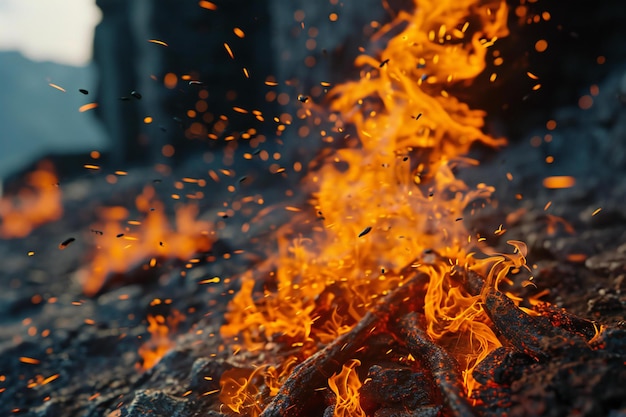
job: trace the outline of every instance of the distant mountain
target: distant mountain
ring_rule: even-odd
[[[0,180],[12,174],[46,155],[86,153],[92,150],[107,150],[108,140],[102,127],[91,111],[80,113],[78,110],[81,105],[94,101],[95,71],[93,67],[75,67],[46,62],[33,62],[24,57],[18,52],[0,52]],[[50,86],[50,82],[67,90],[63,92]],[[81,94],[78,89],[88,90],[88,95]]]

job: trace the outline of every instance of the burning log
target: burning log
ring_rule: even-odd
[[[561,328],[569,332],[577,335],[589,341],[595,337],[598,333],[598,325],[591,321],[578,317],[562,308],[559,308],[547,302],[543,302],[534,306],[534,310],[541,314],[542,316],[547,318],[553,326]]]
[[[446,351],[432,341],[420,327],[417,313],[410,313],[401,319],[392,326],[392,332],[405,344],[412,355],[423,361],[431,373],[436,384],[440,389],[444,405],[450,416],[470,416],[475,415],[463,394],[464,390],[461,375],[458,364]]]
[[[305,401],[315,389],[326,386],[328,377],[339,370],[342,364],[362,352],[359,352],[366,344],[370,337],[377,332],[386,329],[391,317],[393,317],[401,310],[412,307],[416,301],[414,295],[418,289],[427,282],[428,276],[424,274],[417,274],[405,284],[397,288],[382,300],[349,332],[341,336],[297,366],[290,377],[285,381],[278,394],[272,400],[262,413],[260,417],[285,417],[301,415],[306,406]]]
[[[374,365],[369,368],[365,381],[360,390],[360,403],[366,413],[378,416],[387,415],[394,410],[423,410],[427,408],[439,411],[440,407],[432,406],[433,400],[433,394],[426,373],[407,368],[392,367],[386,369],[379,365]]]
[[[432,341],[420,327],[417,313],[410,313],[397,322],[393,327],[394,332],[407,347],[413,356],[422,360],[432,375],[437,386],[440,390],[444,405],[450,415],[457,417],[474,416],[472,409],[463,395],[464,391],[458,363],[439,346]]]
[[[484,278],[472,271],[460,272],[463,276],[462,280],[468,292],[474,295],[481,295],[484,301],[485,310],[503,341],[538,361],[549,359],[556,348],[565,347],[588,351],[589,347],[584,339],[577,334],[569,332],[562,328],[553,326],[548,319],[541,317],[533,317],[523,311],[508,297],[502,292],[486,284]],[[461,271],[457,267],[456,272]]]

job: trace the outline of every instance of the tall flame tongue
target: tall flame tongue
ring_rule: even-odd
[[[287,226],[279,232],[279,251],[268,267],[276,282],[275,291],[266,290],[260,302],[253,298],[253,272],[244,277],[241,290],[233,299],[222,333],[226,338],[240,335],[247,349],[259,348],[265,341],[278,339],[301,349],[302,356],[310,355],[318,346],[349,330],[379,298],[398,286],[406,277],[399,272],[410,265],[430,275],[424,306],[428,334],[456,357],[465,371],[466,388],[471,391],[475,383],[470,375],[473,367],[500,343],[488,325],[488,319],[478,301],[450,281],[451,264],[464,265],[490,276],[490,285],[496,285],[511,265],[523,265],[523,247],[516,245],[516,255],[477,260],[468,252],[479,243],[479,237],[470,235],[459,218],[472,200],[489,197],[493,189],[484,185],[472,190],[452,174],[455,165],[476,163],[461,157],[476,140],[495,148],[506,142],[483,133],[484,112],[472,109],[451,94],[469,83],[484,69],[487,50],[497,38],[507,35],[507,9],[504,2],[469,0],[416,0],[414,13],[402,12],[378,33],[379,39],[400,32],[391,39],[377,59],[363,55],[355,62],[361,69],[361,80],[340,85],[331,91],[331,109],[341,114],[344,121],[354,127],[358,137],[349,147],[335,152],[322,167],[306,179],[315,188],[314,207],[323,218],[323,227],[312,221],[310,238],[291,239],[292,229]]]

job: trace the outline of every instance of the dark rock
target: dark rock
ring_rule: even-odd
[[[626,243],[613,250],[608,250],[590,258],[585,263],[586,267],[596,272],[606,274],[626,271]]]
[[[441,406],[421,406],[414,410],[408,411],[406,409],[394,408],[383,408],[378,410],[374,413],[374,417],[436,417],[440,415],[441,411]]]
[[[160,391],[143,390],[135,392],[135,397],[131,404],[122,412],[122,416],[127,417],[189,417],[193,415],[190,401],[186,399],[177,398],[166,394]]]
[[[62,409],[57,400],[52,399],[39,406],[28,411],[34,416],[32,417],[56,417],[63,414]]]
[[[189,376],[190,382],[189,388],[197,392],[202,393],[220,389],[219,381],[221,376],[225,370],[231,367],[222,360],[202,357],[195,360],[192,366],[191,371]]]
[[[398,406],[402,405],[408,409],[415,409],[419,406],[433,403],[431,389],[431,383],[428,377],[423,373],[417,373],[408,368],[400,369],[384,369],[378,365],[374,365],[369,368],[366,381],[360,389],[360,393],[364,409],[373,409]]]
[[[602,292],[602,294],[595,298],[590,299],[587,304],[587,309],[588,313],[603,314],[618,312],[624,311],[624,304],[616,294],[606,292]]]
[[[484,385],[491,383],[500,384],[509,384],[521,375],[522,370],[533,361],[526,355],[518,353],[503,347],[496,349],[478,364],[473,373],[473,377],[479,382]]]

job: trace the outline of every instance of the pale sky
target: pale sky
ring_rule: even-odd
[[[95,0],[0,0],[0,51],[17,50],[30,59],[37,61],[51,61],[67,65],[82,66],[88,63],[91,59],[94,28],[101,18],[101,13],[95,4]]]

